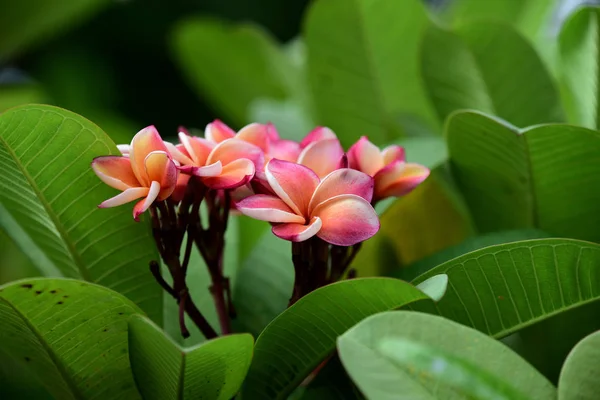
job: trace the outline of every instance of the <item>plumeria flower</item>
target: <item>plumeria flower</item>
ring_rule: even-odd
[[[429,176],[429,169],[419,164],[406,162],[404,149],[396,145],[389,146],[381,150],[367,139],[364,135],[349,149],[348,154],[349,163],[350,167],[356,169],[375,178],[374,202],[387,197],[399,197],[407,194],[415,188]]]
[[[321,180],[311,169],[295,163],[274,159],[267,164],[265,170],[268,181],[275,195],[260,194],[248,197],[237,203],[237,209],[247,216],[273,223],[272,231],[278,237],[295,242],[307,240],[315,235],[329,243],[342,246],[350,246],[372,237],[379,229],[379,218],[370,203],[372,198],[374,182],[371,177],[359,171],[347,168],[335,170]]]
[[[159,134],[154,126],[150,126],[138,132],[133,138],[131,143],[126,149],[128,155],[120,156],[104,156],[95,158],[92,163],[93,170],[101,180],[110,186],[123,192],[116,196],[101,203],[100,208],[112,207],[121,205],[143,197],[134,207],[133,216],[137,222],[139,215],[146,211],[155,200],[162,201],[169,197],[175,188],[178,176],[178,170]]]
[[[257,123],[252,123],[244,127],[237,133],[232,129],[220,120],[217,119],[208,124],[205,129],[205,139],[216,143],[220,143],[226,140],[234,138],[243,141],[250,143],[260,148],[265,153],[267,153],[269,149],[269,137],[268,128],[266,125]]]
[[[235,138],[225,140],[217,144],[206,139],[190,136],[180,131],[179,136],[181,142],[180,146],[170,146],[172,157],[181,164],[180,170],[184,173],[201,177],[204,184],[213,189],[232,189],[244,185],[250,181],[254,175],[257,165],[263,166],[264,160],[264,154],[260,148],[248,142]]]

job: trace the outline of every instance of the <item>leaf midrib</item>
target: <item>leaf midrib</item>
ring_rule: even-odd
[[[82,399],[84,398],[75,384],[70,378],[70,377],[63,365],[55,355],[53,351],[46,342],[42,334],[29,321],[21,311],[9,301],[0,295],[0,301],[2,301],[10,307],[21,319],[38,340],[41,345],[52,362],[67,385],[75,399]]]
[[[87,281],[91,281],[91,278],[80,257],[79,253],[76,251],[59,219],[54,213],[51,207],[33,179],[24,167],[15,153],[0,133],[0,143],[4,146],[11,157],[12,157],[20,171],[26,179],[33,191],[44,208],[48,216],[51,220],[70,254],[81,275],[82,278]],[[50,113],[50,111],[42,110],[41,120],[45,114]],[[65,120],[69,119],[56,113],[54,113]],[[82,130],[84,129],[77,121],[73,121],[78,123]]]

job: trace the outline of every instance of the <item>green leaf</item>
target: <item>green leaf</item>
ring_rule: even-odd
[[[417,285],[417,288],[435,301],[439,301],[444,295],[447,289],[448,281],[448,277],[446,274],[434,275],[436,276],[431,277]]]
[[[402,146],[405,150],[408,162],[415,162],[423,165],[431,169],[435,168],[446,161],[448,157],[448,153],[444,139],[440,137],[408,137],[397,141],[395,144]]]
[[[423,77],[431,99],[438,113],[439,118],[443,121],[454,111],[462,109],[472,109],[496,115],[520,127],[549,122],[559,122],[563,120],[558,94],[553,82],[539,57],[529,43],[517,32],[508,25],[488,21],[463,25],[454,33],[433,26],[428,29],[423,40],[421,66]]]
[[[14,108],[0,115],[0,189],[0,226],[32,261],[48,276],[65,276],[98,283],[124,294],[141,307],[154,321],[161,321],[162,295],[161,289],[148,270],[149,261],[158,258],[147,224],[133,222],[130,206],[98,210],[97,205],[116,194],[115,190],[102,183],[90,168],[92,158],[103,155],[119,154],[114,144],[96,125],[76,114],[52,106],[32,105]]]
[[[272,122],[276,127],[278,132],[282,138],[299,141],[314,129],[315,125],[305,109],[295,99],[289,100],[276,100],[263,98],[259,98],[252,101],[249,105],[249,120],[254,122],[265,123]]]
[[[407,311],[393,311],[378,314],[367,318],[338,338],[338,349],[341,361],[352,378],[367,398],[380,400],[393,399],[427,399],[450,398],[500,399],[550,399],[556,397],[556,388],[524,360],[501,343],[494,340],[479,332],[440,317]]]
[[[109,4],[109,0],[71,0],[66,2],[61,0],[31,0],[20,2],[9,2],[3,5],[0,17],[0,62],[10,57],[21,53],[32,45],[47,39],[63,30],[71,25],[80,24],[105,5]]]
[[[551,236],[542,231],[533,229],[526,229],[524,230],[500,231],[469,238],[457,245],[450,247],[416,262],[403,268],[399,268],[391,272],[390,276],[407,281],[411,281],[420,275],[443,263],[460,256],[482,248],[494,245],[520,241],[531,239],[549,238]]]
[[[265,31],[255,25],[232,25],[221,21],[202,18],[194,18],[179,23],[176,27],[173,37],[174,56],[181,70],[198,93],[209,100],[228,120],[237,125],[242,125],[248,122],[248,108],[252,101],[258,98],[284,99],[288,91],[285,78],[288,69],[287,60],[272,37]]]
[[[368,134],[371,140],[379,144],[389,142],[403,134],[395,118],[401,114],[411,114],[430,125],[438,127],[421,85],[419,73],[418,52],[420,37],[428,22],[427,14],[422,3],[417,0],[330,0],[314,3],[309,10],[305,26],[305,38],[308,51],[308,73],[313,93],[317,122],[330,126],[337,133],[344,145],[348,146],[362,135]]]
[[[600,164],[590,162],[600,151],[600,133],[582,128],[565,125],[548,125],[535,127],[522,131],[497,119],[473,112],[462,112],[454,115],[447,124],[447,139],[453,173],[468,205],[477,226],[482,233],[503,230],[537,228],[557,236],[596,241],[600,241],[600,216],[596,206],[600,200]]]
[[[561,78],[565,110],[570,122],[579,125],[594,129],[600,128],[600,96],[598,83],[600,79],[600,54],[598,48],[600,44],[600,9],[589,7],[580,9],[569,18],[563,27],[560,36],[560,56]]]
[[[435,308],[416,304],[412,308],[432,312],[477,329],[496,338],[501,338],[556,315],[570,312],[581,306],[597,302],[600,298],[600,245],[569,239],[539,239],[492,246],[466,254],[434,268],[416,279],[413,283],[418,284],[433,276],[444,273],[448,275],[450,284],[444,297],[436,304]]]
[[[255,230],[244,235],[244,242],[252,239],[254,235],[261,238],[251,253],[244,259],[236,281],[233,300],[237,313],[237,318],[233,321],[236,331],[244,331],[252,333],[256,336],[277,316],[286,309],[289,300],[292,294],[294,277],[294,269],[291,257],[291,243],[274,236],[270,230],[262,235],[257,235]]]
[[[472,233],[470,218],[465,208],[446,179],[444,170],[440,167],[433,170],[431,176],[410,194],[396,200],[381,216],[381,229],[374,237],[365,242],[352,265],[360,276],[373,276],[389,274],[401,266],[408,265],[450,246],[460,243]]]
[[[191,399],[206,398],[218,400],[230,400],[239,390],[245,377],[252,358],[253,338],[248,334],[237,334],[220,337],[192,348],[182,349],[165,335],[159,328],[146,318],[134,315],[129,321],[129,341],[131,366],[138,388],[145,400],[161,399]]]
[[[557,49],[556,42],[553,32],[556,24],[556,15],[561,2],[557,0],[514,0],[492,1],[483,2],[479,0],[461,0],[451,2],[443,18],[454,26],[460,26],[470,22],[483,21],[496,21],[511,24],[534,45],[551,70],[556,68]]]
[[[368,278],[342,281],[318,289],[304,297],[273,320],[261,334],[257,340],[254,358],[250,368],[243,392],[244,396],[259,399],[284,399],[313,370],[334,350],[336,337],[365,317],[381,311],[397,308],[421,300],[429,299],[425,294],[408,283],[398,280],[386,278]]]
[[[600,332],[596,332],[586,337],[575,346],[567,358],[564,364],[560,375],[558,389],[558,396],[559,400],[591,400],[596,399],[600,389],[600,383],[597,378],[600,373]]]
[[[0,352],[9,356],[13,362],[26,367],[31,375],[38,379],[56,399],[91,399],[101,395],[111,399],[139,399],[128,358],[127,320],[131,315],[141,313],[138,307],[123,296],[106,288],[80,281],[68,279],[34,279],[19,281],[0,287],[0,318],[3,322],[0,332]]]

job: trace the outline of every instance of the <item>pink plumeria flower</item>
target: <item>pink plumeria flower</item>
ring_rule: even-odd
[[[374,183],[370,176],[352,169],[337,169],[321,180],[311,169],[295,163],[274,159],[267,164],[265,170],[268,181],[275,195],[260,194],[248,197],[237,203],[237,209],[247,216],[273,223],[272,232],[280,238],[295,242],[307,240],[315,235],[329,243],[342,246],[350,246],[372,237],[379,229],[380,223],[377,215],[370,203],[372,198]]]
[[[248,183],[254,175],[257,165],[263,166],[264,160],[264,154],[260,148],[250,143],[234,138],[225,140],[217,144],[206,139],[190,136],[180,131],[179,136],[182,145],[170,147],[174,158],[182,165],[179,169],[187,174],[199,176],[205,185],[213,189],[233,189]]]
[[[178,170],[154,125],[143,129],[136,134],[127,150],[128,156],[104,156],[95,158],[92,163],[93,170],[101,180],[110,186],[123,192],[116,196],[101,203],[100,208],[112,207],[121,205],[143,197],[133,208],[133,216],[135,220],[139,221],[139,215],[146,211],[155,200],[162,201],[169,197],[175,188],[178,176]]]
[[[389,146],[381,150],[367,139],[365,135],[349,149],[348,154],[349,163],[350,167],[356,169],[374,177],[375,182],[374,201],[377,201],[387,197],[397,197],[405,195],[413,190],[429,176],[429,169],[419,164],[406,162],[404,149],[400,146],[394,145]]]
[[[252,123],[244,127],[237,133],[232,129],[220,120],[217,119],[208,124],[205,129],[205,137],[206,139],[215,143],[220,143],[226,140],[234,138],[246,142],[250,143],[260,148],[265,153],[267,153],[269,149],[269,134],[267,125],[256,123]]]
[[[344,151],[335,133],[328,128],[324,127],[317,127],[306,136],[299,145],[302,149],[298,156],[297,163],[307,166],[317,174],[319,178],[323,178],[334,170],[347,167],[347,164]]]

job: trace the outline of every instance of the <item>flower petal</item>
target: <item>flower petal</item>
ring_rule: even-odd
[[[253,162],[245,158],[241,158],[231,162],[223,166],[221,174],[219,176],[202,178],[205,185],[212,189],[233,189],[246,184],[254,177],[255,167]]]
[[[205,135],[204,135],[206,139],[215,143],[220,143],[235,136],[235,131],[221,121],[217,119],[208,124],[205,129]]]
[[[351,168],[364,172],[371,176],[373,176],[385,166],[381,153],[378,147],[371,143],[366,136],[362,136],[356,143],[352,145],[348,151],[349,164]]]
[[[327,139],[314,142],[305,147],[300,154],[297,162],[310,168],[321,178],[322,178],[336,169],[340,168],[344,152],[344,151],[338,139]]]
[[[132,170],[130,159],[126,157],[116,156],[103,156],[94,158],[91,164],[92,168],[96,174],[103,182],[112,187],[119,190],[125,190],[129,188],[141,186]]]
[[[300,143],[300,147],[303,149],[312,143],[320,140],[337,139],[336,135],[330,128],[324,127],[317,127],[307,134],[307,135]]]
[[[158,132],[154,126],[148,126],[137,133],[132,140],[130,148],[129,156],[131,160],[132,169],[139,182],[144,186],[149,187],[152,180],[146,175],[144,162],[145,159],[151,152],[156,151],[169,152],[162,140]]]
[[[163,200],[169,196],[170,196],[174,189],[177,182],[178,172],[177,168],[166,152],[159,151],[149,153],[144,162],[147,176],[153,181],[151,183],[158,182],[160,189],[159,200]]]
[[[124,156],[129,156],[130,149],[130,145],[128,144],[119,144],[118,143],[117,148],[121,153]]]
[[[235,138],[226,140],[218,144],[211,152],[206,162],[208,165],[220,161],[225,166],[230,163],[242,159],[249,159],[254,163],[257,169],[263,167],[264,163],[264,153],[260,148],[250,143]]]
[[[150,189],[146,187],[138,187],[134,188],[129,188],[124,191],[116,196],[106,200],[97,206],[100,208],[108,208],[117,206],[122,205],[142,197],[146,197]]]
[[[384,148],[381,153],[383,159],[384,165],[388,165],[396,161],[406,161],[405,150],[403,147],[396,145],[391,145]]]
[[[271,142],[277,141],[281,140],[278,132],[275,126],[270,122],[269,121],[266,125],[267,129],[267,133],[268,137]]]
[[[363,241],[373,236],[379,230],[380,224],[379,219],[374,209],[369,202],[360,196],[349,194],[334,197],[318,205],[310,216],[322,218],[322,227],[317,236],[329,243],[341,246],[350,246]]]
[[[222,173],[223,169],[222,164],[220,161],[215,162],[215,163],[201,167],[191,167],[190,173],[194,175],[201,177],[213,177],[218,176]]]
[[[178,177],[177,182],[175,186],[175,188],[171,195],[171,199],[173,199],[173,201],[178,202],[182,200],[187,190],[187,187],[190,177],[191,179],[190,175],[180,173]]]
[[[204,166],[206,163],[209,155],[215,146],[213,143],[205,139],[186,135],[185,133],[181,132],[177,135],[188,154],[190,158],[195,166]]]
[[[192,159],[189,156],[189,154],[183,145],[175,145],[169,142],[164,142],[171,157],[182,165],[192,165],[193,163]]]
[[[288,240],[294,242],[302,242],[312,237],[322,229],[322,221],[317,217],[311,219],[310,223],[307,225],[303,224],[289,223],[278,224],[272,227],[272,231],[275,235],[285,240]]]
[[[137,203],[134,207],[133,212],[133,216],[135,221],[139,221],[139,216],[148,209],[157,198],[161,190],[161,184],[156,181],[152,181],[152,182],[148,191],[148,194],[144,200]]]
[[[375,175],[375,190],[374,197],[376,201],[388,197],[399,197],[407,194],[415,188],[429,176],[429,169],[421,165],[413,163],[405,163],[400,161],[396,161],[383,169]]]
[[[243,214],[256,219],[269,222],[278,223],[294,223],[305,224],[305,218],[294,213],[294,211],[290,208],[280,199],[274,196],[258,194],[246,198],[236,203],[236,208]]]
[[[267,130],[268,130],[267,126],[262,124],[256,123],[252,123],[245,126],[237,133],[236,138],[255,145],[265,152],[267,152],[269,147],[269,139]]]
[[[312,170],[302,165],[282,160],[272,159],[267,165],[265,169],[267,180],[271,188],[297,215],[308,216],[308,206],[311,198],[315,190],[319,183],[319,178]]]
[[[275,158],[281,160],[287,161],[296,162],[300,153],[300,146],[297,142],[290,140],[278,140],[270,143],[269,152],[267,153],[269,159]]]
[[[346,194],[352,194],[360,196],[370,203],[372,199],[374,190],[374,179],[370,176],[357,170],[347,168],[334,171],[325,177],[318,186],[314,193],[309,205],[309,216],[312,212],[320,203],[336,196]]]

